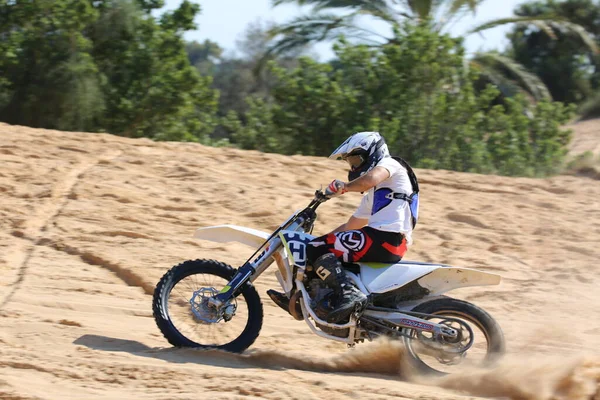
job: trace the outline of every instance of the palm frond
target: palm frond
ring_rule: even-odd
[[[384,0],[307,0],[311,3],[315,3],[315,7],[319,9],[332,8],[344,8],[361,9],[368,8],[372,7],[378,9],[389,9],[387,2]]]
[[[467,33],[476,33],[502,25],[512,23],[523,25],[531,24],[537,27],[553,39],[557,38],[556,31],[561,32],[563,34],[575,34],[589,50],[595,54],[600,52],[593,36],[582,26],[569,21],[564,20],[555,16],[547,15],[548,16],[517,17],[505,18],[489,21],[472,29]]]
[[[312,12],[320,12],[326,9],[349,9],[364,14],[372,15],[392,23],[397,22],[397,19],[393,16],[398,13],[390,7],[387,0],[274,0],[272,3],[274,7],[281,4],[290,3],[294,3],[298,5],[308,5],[313,6]]]
[[[272,7],[275,7],[279,5],[286,4],[294,3],[300,6],[306,5],[310,3],[318,2],[318,0],[291,0],[273,0],[271,1]]]
[[[275,27],[269,31],[269,34],[274,40],[272,44],[267,51],[259,63],[259,70],[263,66],[265,61],[271,58],[314,43],[336,39],[343,34],[346,38],[359,40],[363,42],[375,42],[379,44],[388,40],[382,36],[381,42],[377,42],[374,37],[381,36],[358,26],[353,22],[358,13],[343,16],[320,13],[322,14],[312,14],[298,17],[282,25]]]
[[[594,39],[589,32],[587,32],[583,26],[567,21],[559,20],[557,21],[549,21],[548,24],[554,29],[559,31],[564,34],[573,34],[577,36],[586,46],[589,50],[595,54],[599,54],[599,49]]]
[[[424,20],[428,18],[439,19],[443,21],[447,21],[451,20],[464,11],[468,11],[475,13],[477,6],[485,0],[405,0],[406,7],[411,10],[413,14]],[[438,25],[444,25],[443,22]]]
[[[434,0],[406,0],[408,7],[415,16],[422,20],[426,20],[432,16],[432,12],[435,7]]]
[[[555,33],[550,24],[550,21],[539,20],[535,19],[537,20],[533,20],[526,22],[524,22],[518,23],[523,25],[528,24],[534,25],[552,39],[557,39],[556,33]]]
[[[385,43],[388,38],[376,32],[360,27],[355,23],[355,19],[360,13],[356,12],[351,14],[342,16],[333,14],[312,14],[298,17],[284,24],[275,27],[270,30],[269,34],[272,38],[280,35],[294,37],[301,37],[309,39],[309,42],[319,41],[332,39],[338,36],[342,33],[349,35],[361,35],[365,37],[374,36],[382,38]]]
[[[270,36],[274,37],[278,35],[289,36],[294,36],[310,38],[312,40],[324,40],[328,33],[333,30],[353,25],[355,14],[343,16],[332,14],[322,14],[311,14],[297,17],[286,23],[276,26],[269,31]]]
[[[511,86],[516,88],[531,95],[535,100],[552,99],[550,92],[544,83],[535,75],[529,72],[520,64],[509,58],[496,53],[479,53],[472,59],[472,63],[479,67],[482,75],[498,86],[510,87]]]
[[[476,9],[478,5],[482,3],[485,0],[453,0],[448,9],[449,16],[453,15],[464,9],[466,9],[472,13],[475,14]]]
[[[374,9],[391,11],[386,0],[312,0],[272,0],[272,6],[274,7],[283,4],[293,3],[300,6],[312,6],[314,7],[313,11],[319,11],[324,9],[333,8],[365,9],[369,8]]]
[[[477,7],[485,0],[437,0],[434,5],[434,11],[432,11],[434,20],[434,25],[438,31],[442,31],[442,29],[449,29],[459,21],[469,14],[475,15]]]
[[[397,22],[394,17],[395,11],[389,6],[387,1],[383,0],[319,0],[315,8],[315,11],[320,11],[325,9],[338,8],[346,8],[355,10],[360,13],[373,15],[389,22]]]
[[[468,33],[470,34],[479,32],[499,26],[508,24],[513,23],[533,23],[534,21],[545,22],[552,20],[556,20],[556,16],[536,16],[534,17],[514,17],[502,18],[488,21],[471,29]]]

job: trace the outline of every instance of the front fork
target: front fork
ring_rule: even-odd
[[[208,299],[208,305],[218,310],[225,304],[226,304],[235,296],[238,291],[250,278],[255,272],[254,267],[249,262],[240,267],[231,281],[216,295]]]
[[[240,288],[249,281],[255,279],[265,271],[274,260],[273,256],[280,248],[282,244],[281,240],[277,236],[265,244],[265,249],[252,262],[248,261],[238,269],[231,281],[215,296],[209,298],[208,305],[218,310],[230,301],[234,297],[236,296]]]

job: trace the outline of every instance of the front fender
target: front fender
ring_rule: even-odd
[[[195,231],[193,237],[199,239],[222,243],[233,242],[237,242],[245,244],[252,247],[258,247],[264,243],[269,238],[269,234],[255,229],[234,225],[220,225],[218,226],[214,226],[199,228]]]

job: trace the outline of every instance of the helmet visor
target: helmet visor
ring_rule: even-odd
[[[341,158],[346,161],[352,169],[358,168],[363,164],[364,160],[362,156],[360,155],[346,155]]]

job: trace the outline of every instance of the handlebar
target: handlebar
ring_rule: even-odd
[[[232,280],[228,291],[219,293],[216,297],[218,301],[225,302],[235,294],[235,292],[258,270],[254,268],[260,268],[259,274],[263,272],[264,259],[270,257],[269,248],[264,248],[277,234],[294,223],[298,223],[297,227],[302,227],[305,232],[312,232],[313,225],[317,216],[316,211],[319,205],[330,199],[320,190],[316,190],[314,198],[305,209],[296,215],[274,231],[263,243],[246,261],[243,265],[238,268],[237,272]],[[273,252],[277,249],[273,247],[270,251]]]
[[[316,218],[316,208],[323,203],[330,199],[320,190],[316,190],[314,198],[304,210],[296,215],[293,219],[289,220],[286,226],[301,219],[301,225],[303,225],[306,231],[312,231],[312,227]],[[286,228],[281,226],[275,230],[244,264],[245,267],[252,260],[253,260],[269,241],[278,234],[281,230]]]
[[[321,190],[315,190],[315,196],[309,204],[298,216],[298,218],[303,218],[302,224],[306,232],[312,232],[312,228],[315,220],[317,216],[316,209],[323,203],[331,199],[325,195]]]
[[[320,190],[316,190],[315,192],[315,196],[311,202],[307,207],[315,211],[318,206],[323,203],[329,200],[329,198]]]

